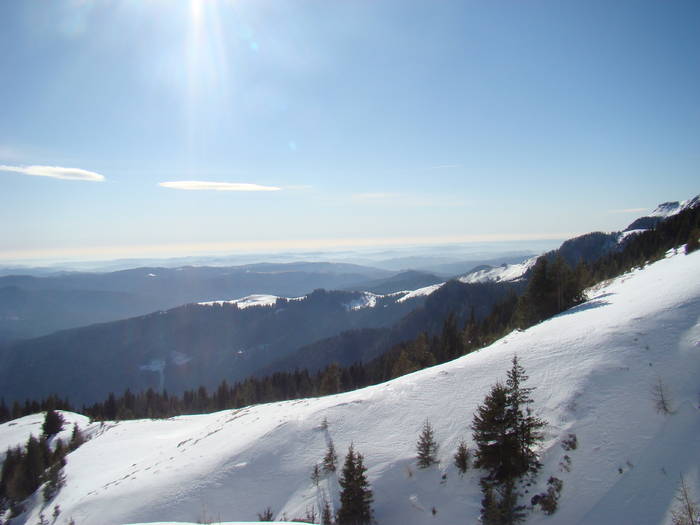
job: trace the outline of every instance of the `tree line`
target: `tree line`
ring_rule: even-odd
[[[45,415],[41,436],[30,435],[25,445],[7,448],[0,472],[0,517],[9,507],[11,516],[16,516],[23,512],[23,501],[43,485],[42,495],[47,506],[65,483],[63,471],[68,453],[78,448],[84,442],[84,438],[78,426],[74,425],[70,440],[65,445],[61,439],[54,438],[63,428],[65,422],[60,413],[54,410],[48,410]],[[54,511],[57,517],[57,506]]]

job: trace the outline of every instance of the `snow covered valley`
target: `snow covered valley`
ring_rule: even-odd
[[[55,525],[114,525],[162,522],[213,522],[252,521],[269,506],[277,519],[300,517],[314,506],[317,514],[325,496],[337,507],[339,489],[336,475],[324,475],[317,486],[309,479],[313,465],[320,462],[331,439],[341,461],[351,442],[363,454],[374,494],[374,514],[379,525],[477,523],[480,507],[479,470],[471,469],[461,477],[451,459],[461,438],[472,447],[471,425],[474,412],[495,381],[503,381],[515,354],[528,373],[536,414],[548,422],[540,451],[544,465],[529,495],[544,491],[549,475],[564,481],[558,510],[552,517],[533,509],[525,523],[580,524],[668,524],[681,475],[699,499],[700,488],[700,250],[690,255],[677,254],[591,289],[586,302],[523,332],[514,332],[488,347],[453,361],[362,390],[320,398],[275,403],[210,414],[167,419],[88,424],[78,416],[68,414],[66,419],[81,421],[90,440],[67,456],[66,483],[54,500],[45,505],[38,490],[26,513],[12,520],[12,525],[36,525],[41,512],[50,517],[55,506],[61,509]],[[439,465],[424,469],[416,468],[416,440],[426,418],[432,423],[439,446]],[[0,425],[2,447],[24,443],[31,432],[40,433],[42,415],[34,415]],[[672,410],[665,414],[657,408],[660,384]],[[566,451],[561,443],[571,434],[577,435],[578,448]]]

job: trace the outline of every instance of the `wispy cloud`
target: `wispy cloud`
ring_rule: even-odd
[[[647,208],[627,208],[625,209],[613,209],[608,211],[608,213],[624,214],[629,213],[639,213],[647,211]]]
[[[100,182],[106,180],[103,175],[90,171],[78,168],[70,168],[54,166],[40,166],[36,165],[28,166],[16,166],[0,165],[0,171],[13,172],[26,175],[47,177],[56,179],[65,180]]]
[[[166,188],[182,190],[197,191],[228,191],[245,192],[268,191],[280,191],[281,187],[258,185],[259,184],[243,183],[220,182],[204,181],[168,181],[164,182],[160,182],[159,185]]]

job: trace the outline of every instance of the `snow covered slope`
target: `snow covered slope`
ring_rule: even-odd
[[[514,332],[491,346],[457,360],[358,391],[321,398],[277,403],[206,415],[91,425],[92,439],[67,457],[67,485],[43,511],[48,516],[56,503],[63,510],[55,524],[100,525],[172,521],[197,522],[203,514],[223,521],[252,520],[269,505],[278,518],[303,516],[308,507],[320,504],[325,493],[337,506],[338,486],[335,476],[324,477],[317,489],[309,478],[312,466],[322,459],[328,439],[333,439],[341,460],[351,441],[364,456],[374,493],[376,520],[382,525],[475,523],[479,512],[479,472],[471,470],[461,479],[451,461],[460,438],[471,442],[470,424],[475,409],[494,382],[503,379],[515,353],[528,372],[538,415],[549,422],[542,448],[544,466],[532,493],[541,491],[550,474],[565,482],[558,512],[550,518],[536,510],[526,523],[577,524],[667,524],[680,474],[697,490],[700,486],[700,321],[700,252],[674,255],[591,290],[586,303],[523,332]],[[429,417],[440,445],[440,466],[424,470],[415,469],[415,442],[425,419]],[[656,411],[653,388],[661,380],[675,413],[666,415]],[[37,523],[42,506],[38,503],[12,525]],[[578,435],[578,449],[566,452],[560,444],[570,432]],[[570,471],[565,471],[565,453],[570,456]],[[1,424],[0,437],[12,428]]]
[[[686,209],[700,205],[700,194],[694,198],[682,201],[678,201],[666,202],[659,205],[648,215],[651,217],[659,217],[666,218],[677,214]]]
[[[4,460],[7,449],[26,444],[31,435],[38,437],[42,432],[42,427],[44,420],[44,413],[20,418],[1,425],[0,438],[0,466]],[[69,442],[72,434],[73,425],[76,424],[82,429],[88,425],[89,421],[88,417],[70,412],[62,411],[57,411],[64,417],[64,423],[63,430],[56,435],[52,440],[61,439],[65,445]]]
[[[539,257],[537,256],[516,264],[505,264],[501,266],[488,268],[469,273],[457,279],[464,283],[475,283],[491,281],[499,282],[504,281],[515,281],[522,278],[529,269],[533,267]]]

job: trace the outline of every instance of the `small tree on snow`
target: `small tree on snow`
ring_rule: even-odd
[[[670,398],[667,387],[659,377],[657,382],[652,389],[652,394],[656,410],[660,413],[668,415],[673,413]]]
[[[524,520],[523,506],[518,504],[519,491],[516,484],[523,476],[534,477],[541,466],[535,447],[543,438],[541,430],[546,423],[533,415],[530,405],[533,403],[531,393],[533,389],[523,386],[528,378],[515,356],[505,384],[496,383],[476,411],[472,424],[473,438],[476,445],[474,466],[485,470],[487,474],[480,479],[482,490],[482,522],[487,523],[512,524]]]
[[[356,453],[351,443],[339,481],[341,487],[340,500],[340,507],[337,514],[337,521],[339,525],[368,525],[372,523],[373,512],[371,507],[373,496],[366,474],[366,468],[363,463],[363,457],[360,453]]]
[[[673,525],[697,525],[700,521],[700,508],[696,502],[692,499],[690,492],[684,478],[681,475],[681,482],[678,495],[676,497],[676,505],[672,512],[672,521]]]
[[[437,459],[438,446],[434,437],[434,432],[430,423],[427,419],[425,422],[417,443],[417,463],[419,468],[427,468],[438,462]]]
[[[457,451],[454,456],[454,463],[461,475],[463,475],[468,470],[470,457],[471,454],[464,440],[459,443]]]
[[[46,413],[43,425],[42,426],[42,432],[46,437],[50,437],[58,433],[62,430],[64,422],[63,416],[58,412],[54,410],[48,410]]]
[[[323,459],[323,470],[327,473],[335,472],[337,467],[337,454],[334,447],[333,441],[329,438],[326,453]]]
[[[315,486],[318,486],[319,483],[321,478],[321,469],[318,464],[315,464],[312,470],[310,477]]]
[[[267,507],[262,513],[258,513],[258,517],[259,521],[264,522],[269,522],[273,521],[273,512],[270,507]]]
[[[332,525],[333,521],[333,516],[328,499],[326,498],[324,493],[323,504],[321,515],[322,525]]]
[[[73,427],[72,436],[71,434],[71,439],[68,446],[70,451],[72,451],[80,447],[84,442],[85,438],[77,423],[75,423]]]

